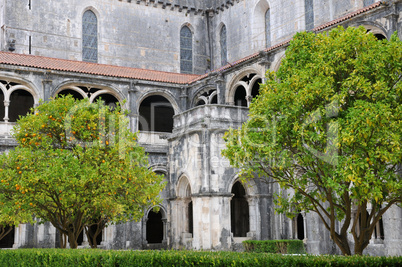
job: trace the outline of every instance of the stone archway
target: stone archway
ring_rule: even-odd
[[[231,226],[231,230],[234,237],[247,237],[247,234],[250,230],[250,222],[249,209],[249,205],[246,198],[246,193],[245,189],[241,183],[238,180],[233,186],[231,192],[233,196],[230,203]]]
[[[144,248],[149,249],[163,249],[167,248],[167,215],[165,209],[159,205],[159,210],[154,212],[154,207],[150,208],[145,215],[144,222],[143,226],[145,229],[143,236],[144,244]]]

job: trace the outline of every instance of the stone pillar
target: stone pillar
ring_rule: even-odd
[[[133,133],[138,131],[138,116],[139,118],[137,103],[137,99],[138,89],[137,87],[138,81],[132,81],[129,88],[128,92],[129,96],[129,107],[130,111],[129,115],[130,125],[130,129]]]
[[[257,197],[253,196],[248,196],[247,199],[249,206],[249,232],[247,233],[247,237],[251,239],[255,239],[259,240],[261,235],[260,231],[261,227],[261,220],[259,212],[258,204],[258,200]]]
[[[104,232],[103,237],[101,244],[102,248],[107,249],[113,249],[113,243],[115,239],[116,235],[116,225],[109,225],[102,231]]]
[[[181,110],[183,111],[187,110],[188,95],[187,92],[188,88],[186,85],[185,87],[181,87],[180,102]]]
[[[402,226],[402,209],[394,204],[389,210],[385,212],[383,216],[384,236],[384,242],[386,249],[386,256],[398,256],[402,255],[402,230],[401,232]]]
[[[216,82],[217,94],[217,103],[220,104],[225,104],[226,101],[225,96],[226,95],[225,88],[226,84],[222,74],[220,74],[216,77],[215,84]]]
[[[5,114],[4,118],[2,119],[6,122],[8,122],[9,118],[8,116],[9,112],[9,109],[10,101],[8,101],[4,100]]]
[[[48,101],[52,97],[51,93],[52,89],[52,80],[48,79],[43,79],[42,81],[43,87],[43,91],[44,101]]]
[[[384,18],[388,19],[389,25],[388,23],[389,27],[387,34],[387,39],[389,39],[394,32],[398,30],[398,21],[399,15],[395,3],[393,3],[392,5],[391,3],[390,9],[391,13]]]

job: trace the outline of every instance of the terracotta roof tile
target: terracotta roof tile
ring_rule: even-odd
[[[186,84],[191,80],[192,80],[200,75],[184,74],[167,72],[134,68],[92,63],[86,62],[69,60],[37,56],[11,53],[9,52],[0,52],[0,64],[4,64],[38,68],[48,70],[52,70],[72,72],[105,76],[123,78],[127,78],[152,81],[161,82],[182,84]]]

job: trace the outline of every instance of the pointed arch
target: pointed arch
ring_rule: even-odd
[[[180,72],[183,73],[193,73],[193,34],[188,25],[185,25],[181,28],[180,33]]]
[[[227,52],[227,32],[225,24],[223,24],[220,30],[220,36],[219,41],[220,39],[221,58],[221,66],[222,66],[226,65],[228,61]]]
[[[267,32],[267,26],[269,27],[269,38],[270,36],[270,23],[271,17],[270,6],[267,0],[261,0],[255,5],[252,18],[252,50],[255,51],[261,50],[269,46],[267,40],[268,33]],[[267,25],[267,15],[269,19],[269,24]],[[270,43],[270,38],[268,39],[269,43]]]

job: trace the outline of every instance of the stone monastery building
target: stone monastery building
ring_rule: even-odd
[[[123,107],[130,110],[131,131],[139,131],[139,141],[149,155],[150,165],[155,172],[164,174],[168,183],[162,195],[164,199],[157,214],[149,207],[141,221],[111,226],[104,230],[99,242],[104,248],[127,249],[160,248],[218,250],[237,250],[244,239],[304,239],[309,253],[339,253],[317,215],[300,213],[292,220],[273,211],[273,194],[280,189],[277,185],[261,184],[257,181],[243,184],[238,180],[237,172],[220,153],[225,146],[222,136],[229,127],[239,127],[247,118],[249,103],[258,94],[266,69],[277,70],[292,36],[299,31],[323,32],[338,26],[363,26],[380,39],[389,38],[397,29],[402,40],[402,0],[375,1],[371,0],[110,0],[0,0],[0,103],[4,103],[0,109],[0,145],[2,152],[11,149],[17,144],[10,136],[10,131],[19,115],[23,115],[41,99],[47,100],[58,95],[72,94],[75,98],[104,99],[108,105],[125,101]],[[395,206],[387,211],[378,225],[366,253],[377,255],[402,255],[402,209]],[[1,241],[1,247],[57,247],[60,241],[54,227],[47,223],[43,225],[20,225],[7,237]],[[84,236],[79,242],[84,246],[87,242]]]

